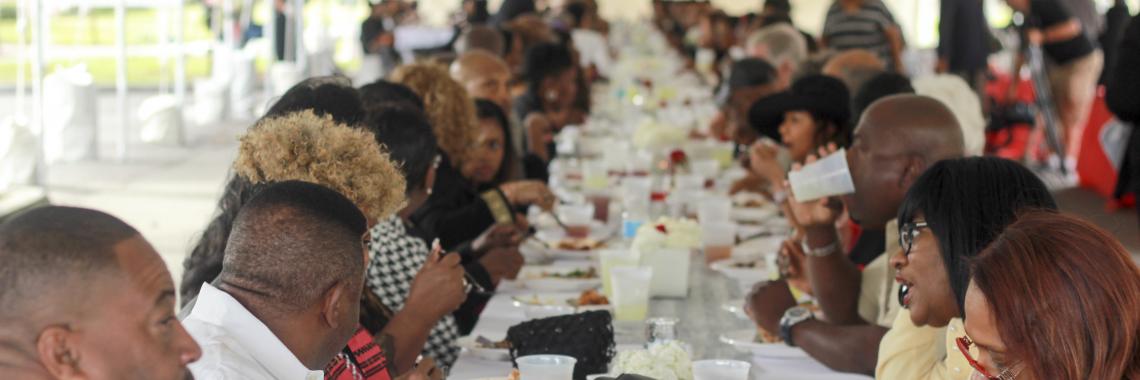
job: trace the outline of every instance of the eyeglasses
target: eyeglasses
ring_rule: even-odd
[[[909,256],[914,243],[914,242],[922,229],[928,228],[928,224],[925,222],[920,222],[916,223],[906,223],[899,227],[899,244],[904,252],[904,256]]]
[[[1017,367],[1011,367],[1003,369],[997,376],[990,375],[988,371],[969,353],[969,347],[975,344],[966,336],[963,336],[956,339],[957,345],[961,353],[966,359],[970,366],[976,370],[976,372],[987,380],[1014,380],[1020,372]]]

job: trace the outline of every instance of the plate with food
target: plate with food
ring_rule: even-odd
[[[719,337],[720,341],[733,346],[737,349],[743,352],[751,352],[753,355],[768,358],[804,358],[809,357],[801,348],[787,346],[777,335],[766,332],[761,329],[752,328],[732,331],[723,334]]]
[[[537,293],[512,297],[513,303],[516,307],[524,308],[526,316],[531,319],[597,310],[612,310],[608,299],[594,288],[579,292]]]
[[[764,280],[768,278],[768,268],[765,258],[732,258],[715,262],[710,265],[710,268],[738,282],[750,284]]]
[[[534,236],[539,240],[545,243],[552,248],[564,242],[583,241],[603,242],[609,239],[613,235],[614,231],[611,227],[597,220],[591,220],[588,226],[584,226],[580,229],[574,226],[569,227],[573,230],[569,232],[560,226],[544,227],[537,230]],[[581,243],[566,243],[569,244],[583,244]]]
[[[518,277],[526,288],[541,292],[578,292],[596,288],[601,285],[601,280],[595,267],[553,266],[529,266],[522,269]]]
[[[564,238],[549,245],[548,255],[555,259],[584,260],[592,260],[594,257],[594,251],[605,248],[607,243],[589,238],[580,239],[576,238]]]
[[[772,204],[768,198],[761,194],[753,192],[743,191],[732,195],[731,197],[732,203],[734,208],[761,208]]]
[[[732,254],[732,258],[741,260],[756,259],[761,259],[769,255],[773,255],[778,254],[786,237],[781,235],[772,235],[748,240],[742,242],[733,248]]]
[[[468,336],[459,338],[456,342],[458,346],[479,358],[492,361],[510,361],[510,342],[503,340],[494,340],[481,336]]]
[[[737,317],[743,320],[751,320],[744,308],[746,300],[742,299],[733,300],[727,301],[721,305],[721,309],[732,314]]]

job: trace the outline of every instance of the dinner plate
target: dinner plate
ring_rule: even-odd
[[[513,305],[524,309],[528,318],[537,318],[544,313],[552,314],[547,316],[552,316],[600,310],[612,312],[613,308],[612,305],[578,305],[573,304],[580,296],[582,292],[557,292],[553,293],[536,293],[514,296],[512,300]]]
[[[742,259],[736,258],[732,258],[724,260],[716,261],[710,265],[710,268],[721,273],[727,277],[742,283],[752,284],[764,280],[768,278],[768,270],[766,262],[764,258],[746,258]],[[748,268],[736,266],[741,263],[754,263],[754,267]]]
[[[477,337],[473,336],[460,337],[456,342],[458,346],[479,358],[492,361],[510,361],[510,353],[509,349],[501,348],[488,348],[480,347],[476,341]]]
[[[721,342],[731,345],[743,352],[750,352],[754,355],[766,358],[779,358],[783,359],[804,358],[809,356],[802,349],[795,347],[791,347],[783,343],[765,343],[755,342],[755,337],[758,332],[754,329],[744,329],[724,333],[719,338]]]
[[[566,237],[565,230],[560,227],[546,227],[538,230],[535,234],[536,238],[553,246]],[[597,220],[590,221],[590,232],[587,237],[595,241],[603,242],[610,238],[614,232],[611,227]]]
[[[541,292],[578,292],[599,287],[602,282],[600,278],[588,278],[584,279],[574,278],[565,278],[549,277],[542,275],[545,273],[568,273],[578,270],[586,270],[590,267],[558,266],[526,266],[520,272],[518,277],[523,286],[529,289]]]
[[[732,258],[745,260],[748,259],[761,259],[768,255],[773,255],[778,254],[785,237],[778,235],[764,237],[748,240],[741,243],[733,248]]]
[[[721,309],[730,313],[739,318],[743,320],[750,320],[744,308],[745,303],[745,299],[737,299],[733,300],[727,301],[721,305]]]

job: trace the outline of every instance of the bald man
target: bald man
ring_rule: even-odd
[[[774,334],[781,332],[786,342],[802,348],[811,356],[834,370],[874,375],[880,343],[898,311],[897,288],[888,264],[888,254],[880,255],[861,272],[841,250],[835,224],[845,208],[852,220],[869,230],[886,230],[887,253],[897,251],[897,224],[894,219],[907,191],[927,167],[940,160],[962,157],[964,149],[962,131],[953,113],[942,103],[932,98],[907,94],[884,98],[868,107],[855,131],[852,144],[845,153],[856,193],[847,196],[800,203],[790,200],[795,218],[805,231],[803,267],[826,320],[793,318],[799,311],[785,281],[758,284],[749,296],[747,309],[758,326]]]
[[[489,100],[496,104],[508,115],[513,115],[509,84],[511,77],[511,72],[506,62],[497,56],[481,50],[472,50],[459,56],[450,67],[450,76],[463,86],[473,98],[481,98]],[[521,158],[524,152],[523,146],[525,137],[537,133],[523,133],[521,124],[515,120],[511,120],[512,145]]]
[[[0,379],[147,379],[178,380],[188,378],[187,365],[200,357],[201,350],[174,315],[176,289],[163,261],[147,241],[134,229],[117,218],[98,211],[77,208],[49,206],[28,211],[0,225]]]

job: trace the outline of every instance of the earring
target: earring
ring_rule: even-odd
[[[546,92],[545,97],[546,95],[547,100],[552,101],[557,100],[558,96],[558,92],[555,90],[550,90]]]

